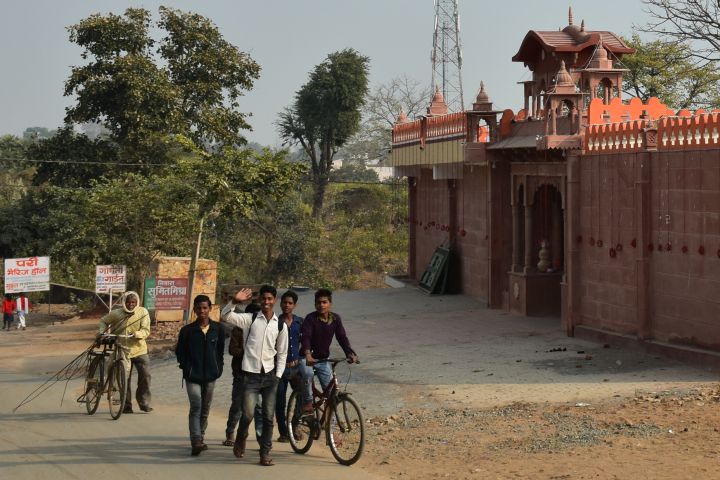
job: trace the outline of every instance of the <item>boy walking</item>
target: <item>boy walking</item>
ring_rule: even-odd
[[[262,432],[260,454],[260,465],[271,466],[275,464],[269,455],[272,448],[273,420],[276,394],[279,379],[283,374],[286,364],[288,337],[287,329],[280,326],[279,320],[273,310],[277,293],[275,287],[264,285],[259,290],[259,302],[261,306],[261,312],[253,318],[253,314],[236,312],[236,304],[241,303],[251,298],[252,294],[251,289],[242,289],[234,295],[231,302],[223,308],[221,315],[222,321],[241,328],[245,340],[242,368],[243,378],[242,415],[233,450],[234,455],[239,459],[244,456],[249,427],[252,422],[255,408],[262,395]]]
[[[207,427],[210,408],[216,379],[222,375],[225,337],[222,327],[216,322],[210,321],[211,301],[206,295],[199,295],[194,298],[193,310],[196,316],[196,321],[181,328],[176,349],[176,357],[183,374],[190,406],[188,419],[191,445],[191,455],[196,456],[208,448],[204,441],[204,435]]]
[[[15,303],[12,298],[11,294],[5,294],[2,304],[3,316],[3,330],[9,330],[13,322],[14,313],[15,309]]]
[[[281,301],[282,314],[279,321],[284,321],[288,332],[288,353],[286,361],[286,367],[279,381],[277,390],[275,414],[279,433],[278,442],[289,442],[289,434],[286,423],[286,400],[288,382],[295,391],[300,387],[301,382],[300,359],[300,338],[303,318],[293,313],[296,307],[298,298],[296,293],[290,290],[282,294]],[[303,403],[312,402],[312,397],[306,398],[307,388],[300,388],[303,398]]]
[[[16,308],[18,319],[18,323],[17,328],[24,330],[26,329],[26,317],[29,313],[32,306],[29,300],[24,293],[20,293],[20,296],[16,300]]]

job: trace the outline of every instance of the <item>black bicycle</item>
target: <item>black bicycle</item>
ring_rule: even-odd
[[[102,333],[94,346],[88,353],[88,365],[84,391],[83,395],[76,400],[81,403],[85,403],[88,414],[92,415],[97,411],[102,395],[107,394],[111,418],[116,420],[121,416],[124,406],[126,394],[126,371],[120,353],[120,346],[116,344],[119,338],[128,338],[132,336]]]
[[[318,360],[318,362],[330,362],[332,366],[332,378],[326,389],[322,392],[318,390],[313,381],[313,414],[302,414],[302,394],[298,389],[291,394],[287,407],[287,423],[291,447],[297,454],[305,454],[310,448],[314,440],[318,440],[323,430],[325,431],[326,441],[334,457],[340,464],[351,465],[358,461],[363,451],[365,441],[364,420],[359,406],[348,392],[340,391],[339,384],[335,371],[336,365],[348,360],[342,358],[338,359]]]

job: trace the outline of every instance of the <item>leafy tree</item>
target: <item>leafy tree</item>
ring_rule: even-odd
[[[66,187],[88,187],[95,181],[125,172],[136,171],[143,173],[149,173],[148,167],[139,168],[135,165],[131,168],[120,164],[120,152],[116,143],[101,137],[91,139],[84,134],[76,133],[72,127],[66,126],[58,130],[53,137],[35,142],[28,146],[28,156],[34,160],[42,160],[38,164],[32,182],[35,186],[47,183],[55,186]]]
[[[0,204],[0,218],[3,218],[3,228],[0,228],[0,258],[8,258],[12,250],[10,245],[22,240],[13,230],[10,225],[24,214],[20,206],[21,200],[27,192],[27,187],[31,180],[35,170],[32,165],[25,162],[28,140],[9,135],[0,136],[0,194],[3,200]]]
[[[10,237],[0,237],[0,246],[19,254],[35,254],[40,251],[62,261],[56,272],[63,278],[73,278],[72,271],[79,265],[114,263],[127,265],[133,286],[139,286],[141,279],[147,274],[151,261],[158,255],[186,255],[191,250],[198,252],[203,230],[208,221],[221,217],[237,222],[238,218],[253,218],[257,208],[280,199],[293,189],[305,166],[284,161],[284,152],[258,154],[252,151],[229,148],[212,154],[199,150],[176,159],[174,168],[152,174],[124,173],[115,177],[92,181],[85,187],[62,188],[46,185],[35,189],[18,204],[27,218],[10,218],[5,230]]]
[[[251,129],[250,125],[245,121],[246,115],[237,110],[243,91],[252,89],[254,81],[259,78],[260,66],[246,53],[242,52],[225,40],[212,22],[201,15],[160,7],[160,20],[157,25],[166,31],[167,35],[161,42],[159,51],[163,60],[167,63],[172,84],[179,90],[179,103],[183,132],[200,145],[215,142],[225,145],[244,144],[245,140],[239,131]]]
[[[714,62],[699,65],[692,57],[692,48],[685,42],[656,40],[645,42],[636,34],[626,43],[637,50],[635,54],[623,58],[622,63],[629,71],[624,76],[623,91],[646,101],[650,97],[655,96],[674,108],[705,108],[717,106],[719,98],[718,83],[720,79],[720,71]]]
[[[226,147],[216,153],[208,153],[196,147],[188,140],[184,144],[189,148],[194,148],[193,155],[183,157],[175,164],[172,175],[156,180],[169,186],[171,190],[179,194],[184,201],[196,206],[194,213],[194,224],[197,225],[195,246],[190,267],[189,288],[192,292],[195,267],[199,258],[204,226],[209,219],[220,215],[252,219],[253,213],[267,204],[281,199],[297,184],[298,178],[304,170],[304,165],[287,162],[285,158],[287,151],[273,152],[266,150],[261,153],[248,149],[238,149],[234,147]]]
[[[297,91],[293,105],[280,114],[277,124],[282,138],[289,144],[301,146],[310,159],[311,166],[310,173],[313,184],[313,203],[312,214],[316,219],[320,216],[333,159],[339,148],[343,146],[359,129],[361,116],[361,108],[364,103],[368,87],[368,70],[369,59],[351,48],[331,54],[311,72],[308,82]]]
[[[243,90],[251,88],[261,69],[250,57],[224,40],[214,24],[202,16],[160,7],[160,21],[153,24],[166,35],[158,42],[149,35],[152,24],[149,10],[128,8],[123,16],[95,14],[70,27],[70,40],[83,48],[82,58],[90,61],[86,65],[73,67],[65,86],[65,95],[76,95],[76,103],[67,109],[66,123],[96,122],[103,125],[122,148],[122,155],[156,163],[163,160],[162,152],[168,135],[183,135],[194,140],[197,146],[208,148],[214,143],[241,144],[245,141],[240,131],[249,128],[242,113],[237,111],[239,97]]]

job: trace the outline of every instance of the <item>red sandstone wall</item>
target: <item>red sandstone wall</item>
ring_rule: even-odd
[[[636,266],[640,248],[649,255],[650,274],[648,292],[651,337],[655,340],[689,344],[716,349],[720,348],[720,184],[720,151],[716,150],[651,152],[644,168],[650,168],[650,204],[645,213],[651,220],[651,231],[646,239],[637,238],[641,209],[637,208],[639,187],[635,186],[641,163],[639,153],[581,156],[581,206],[579,256],[579,320],[581,324],[616,332],[635,335],[639,333],[641,319],[637,316],[637,302],[642,300],[642,293],[638,294]],[[610,257],[610,248],[616,248],[616,257]],[[704,247],[704,254],[699,253],[700,247]]]
[[[436,248],[446,242],[449,233],[442,231],[437,226],[449,224],[448,210],[449,206],[447,188],[447,182],[443,180],[433,181],[431,169],[420,169],[420,175],[416,177],[417,185],[417,194],[416,199],[417,203],[416,214],[419,223],[416,227],[416,259],[417,273],[416,278],[419,280],[424,272]]]
[[[450,233],[437,228],[438,225],[450,225],[454,223],[460,231],[456,235],[455,246],[452,250],[454,256],[450,266],[454,273],[456,281],[448,280],[450,289],[487,300],[488,288],[488,256],[486,235],[487,187],[486,168],[465,166],[464,179],[455,180],[455,220],[450,219],[451,206],[447,180],[432,180],[432,169],[421,169],[421,173],[417,178],[416,216],[418,221],[423,223],[416,226],[416,279],[421,277],[436,247],[447,242]]]
[[[720,247],[720,150],[697,150],[661,152],[653,156],[651,168],[653,217],[652,236],[654,243],[651,266],[652,290],[651,326],[654,337],[659,340],[696,345],[716,349],[720,348]],[[704,254],[699,253],[702,246]]]
[[[466,231],[466,235],[457,237],[457,251],[462,260],[461,273],[462,293],[488,300],[488,261],[487,218],[487,167],[466,166],[463,179],[457,181],[458,225]]]
[[[580,233],[568,241],[575,241],[579,248],[580,324],[627,334],[637,334],[636,317],[636,301],[635,250],[632,246],[632,241],[635,237],[636,223],[634,208],[634,171],[637,162],[634,155],[581,156],[580,196]],[[615,256],[611,257],[611,248],[615,250]]]

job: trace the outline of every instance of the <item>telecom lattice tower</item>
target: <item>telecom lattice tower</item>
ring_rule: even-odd
[[[435,14],[433,44],[433,50],[431,55],[432,67],[432,84],[433,92],[437,89],[441,91],[450,111],[463,111],[464,107],[461,71],[462,61],[458,6],[458,0],[434,0]]]

